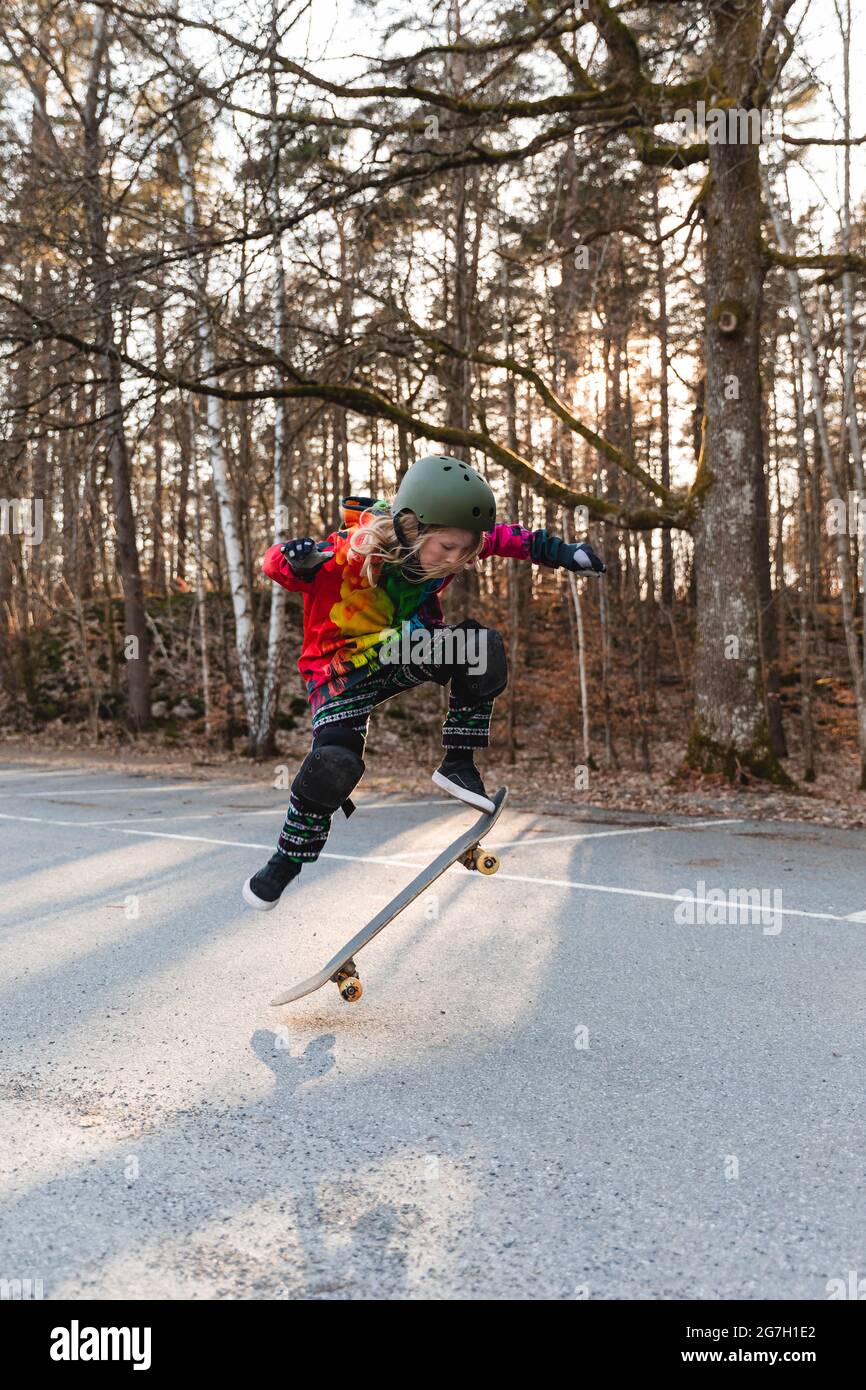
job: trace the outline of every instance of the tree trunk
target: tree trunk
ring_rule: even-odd
[[[706,205],[706,319],[705,323],[706,427],[705,489],[695,534],[697,582],[697,637],[695,675],[695,715],[686,758],[693,767],[724,772],[731,780],[743,772],[783,783],[790,783],[771,748],[762,671],[758,613],[759,584],[756,569],[756,477],[763,468],[759,360],[762,287],[761,242],[761,203],[758,145],[742,143],[710,143]],[[718,68],[726,94],[736,99],[745,86],[761,33],[761,0],[722,0],[712,9]]]
[[[800,592],[799,636],[801,725],[803,776],[805,782],[815,782],[815,738],[812,711],[812,694],[813,684],[811,650],[811,640],[814,631],[811,572],[814,559],[812,552],[813,531],[807,506],[810,489],[801,357],[792,353],[792,379],[796,417],[796,444],[798,468],[798,568]]]
[[[241,539],[236,521],[236,500],[225,457],[222,402],[217,396],[207,396],[207,424],[210,465],[212,469],[235,621],[235,635],[239,672],[251,748],[254,747],[260,716],[260,703],[254,659],[254,632],[252,598],[245,567]],[[190,264],[196,294],[199,320],[200,368],[203,381],[212,381],[216,357],[213,326],[206,291],[205,275],[199,257],[192,257]],[[195,240],[197,220],[192,169],[183,134],[179,129],[175,142],[182,196],[185,228],[190,242]]]
[[[118,561],[124,600],[124,653],[126,660],[128,723],[131,730],[143,730],[151,724],[149,643],[131,492],[131,468],[125,433],[120,367],[115,348],[113,273],[109,264],[100,175],[102,151],[98,109],[100,83],[108,46],[104,11],[98,10],[94,19],[93,45],[86,100],[82,114],[85,156],[84,200],[88,224],[91,278],[99,340],[106,354],[102,359],[105,383],[106,424]]]
[[[268,208],[272,225],[272,254],[271,303],[274,349],[278,357],[286,358],[288,350],[285,318],[286,284],[282,242],[278,224],[280,208],[280,164],[279,157],[280,125],[277,119],[277,92],[275,66],[271,61],[269,76],[272,120],[270,130],[272,168],[268,189]],[[285,635],[286,590],[272,583],[267,652],[259,715],[252,741],[252,751],[258,758],[274,753],[277,709],[284,657]],[[285,402],[277,400],[275,406],[273,466],[274,541],[288,539],[284,522],[287,462]],[[278,4],[273,0],[271,42],[276,49],[278,38]],[[335,423],[334,464],[339,460]],[[338,475],[335,479],[335,490],[340,485]]]
[[[194,481],[194,515],[196,552],[195,577],[196,604],[198,610],[202,691],[204,708],[205,736],[209,741],[213,736],[213,706],[210,676],[210,660],[207,624],[204,553],[201,518],[201,484],[197,464],[197,453],[195,447],[195,424],[191,403],[186,403],[192,470]]]
[[[660,358],[660,481],[665,488],[670,488],[670,423],[668,378],[669,362],[669,329],[667,299],[667,285],[663,246],[660,241],[661,231],[661,219],[658,195],[658,183],[653,181],[653,202],[654,232],[658,243],[656,249],[656,284],[659,308],[658,331]],[[672,540],[670,530],[664,527],[661,536],[662,565],[661,600],[666,609],[671,610],[674,596],[673,579]]]
[[[151,584],[158,595],[165,596],[166,588],[163,498],[163,471],[164,455],[163,432],[163,397],[161,389],[156,392],[152,425],[154,468],[153,497],[151,513],[152,527]],[[155,346],[157,361],[162,363],[165,357],[163,311],[159,305],[155,313]]]
[[[758,625],[767,703],[767,714],[771,748],[777,757],[788,756],[781,713],[777,613],[777,600],[773,590],[770,559],[770,546],[771,542],[768,485],[763,456],[756,456],[754,475],[756,518],[755,541],[755,568],[758,586]],[[775,386],[775,374],[771,366],[771,379],[768,389],[770,400],[774,400]]]

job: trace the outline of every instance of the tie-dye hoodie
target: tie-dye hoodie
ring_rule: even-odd
[[[408,622],[410,629],[441,626],[444,620],[439,595],[455,576],[449,575],[420,584],[410,582],[396,565],[383,564],[377,584],[372,586],[361,575],[363,557],[349,554],[350,537],[357,527],[388,508],[387,502],[364,498],[348,498],[342,502],[342,527],[329,535],[323,547],[334,552],[310,582],[296,578],[277,543],[266,552],[262,566],[266,576],[286,589],[304,594],[303,642],[298,667],[310,696],[324,686],[328,694],[336,695],[379,668],[378,650],[387,639],[400,634],[402,623]],[[520,526],[502,523],[485,535],[479,559],[493,555],[532,560],[535,533]]]

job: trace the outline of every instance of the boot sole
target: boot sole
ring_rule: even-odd
[[[248,879],[244,885],[242,891],[242,896],[247,905],[258,911],[269,911],[275,908],[281,900],[278,898],[273,901],[269,902],[258,897],[251,888],[251,879]]]

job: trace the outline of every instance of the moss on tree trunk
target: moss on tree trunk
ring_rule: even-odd
[[[742,783],[754,780],[769,782],[781,787],[793,788],[796,784],[782,766],[770,746],[768,729],[764,724],[754,747],[749,748],[719,743],[704,733],[696,721],[692,726],[684,764],[695,771],[721,773],[733,783]]]

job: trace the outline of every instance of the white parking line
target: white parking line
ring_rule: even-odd
[[[653,833],[746,823],[741,819],[728,819],[714,818],[709,820],[689,822],[687,825],[679,824],[638,827],[625,827],[617,830],[580,832],[570,834],[554,835],[540,834],[508,841],[485,841],[485,847],[495,850],[514,847],[519,848],[563,842],[575,842],[627,835]],[[401,857],[418,857],[420,850],[400,852]],[[429,853],[438,853],[446,844],[438,846],[430,846]]]
[[[560,887],[603,894],[681,903],[683,899],[679,894],[641,890],[574,880],[504,873],[500,870],[494,875],[487,877],[487,882],[521,882],[547,887]],[[114,825],[105,828],[122,835],[164,839],[245,849],[272,850],[274,845],[251,842],[241,842],[165,832],[127,829]],[[789,908],[772,908],[773,912],[788,916],[858,924],[859,913],[844,915]],[[348,862],[369,863],[405,868],[415,867],[400,859],[384,857],[323,852],[321,858]],[[21,817],[0,813],[0,819],[59,826],[69,826],[76,829],[88,828],[79,822],[49,820],[33,817]],[[692,895],[688,901],[716,907],[714,900]],[[461,867],[453,864],[446,872]]]
[[[200,783],[168,787],[159,787],[135,785],[129,787],[95,788],[57,788],[50,791],[5,793],[0,788],[0,799],[44,799],[69,797],[71,793],[77,796],[118,795],[137,793],[156,794],[172,792],[184,792],[202,788]]]
[[[0,801],[15,799],[54,799],[62,801],[85,796],[121,795],[139,793],[153,794],[196,791],[238,791],[261,792],[262,788],[254,784],[195,784],[161,787],[135,785],[127,787],[95,788],[56,788],[50,791],[30,792],[26,791],[6,792],[0,786]],[[427,806],[431,805],[452,806],[452,802],[440,798],[368,803],[359,800],[355,804],[357,810],[375,810],[401,806]],[[286,805],[289,789],[285,790],[284,801],[279,804]],[[268,784],[268,791],[279,791]],[[255,814],[267,813],[256,810]]]
[[[664,893],[647,890],[638,890],[578,881],[510,874],[499,871],[491,877],[502,880],[571,888],[585,891],[624,896],[645,898],[683,903],[683,897],[676,893]],[[830,913],[779,907],[765,910],[782,915],[851,923],[851,916]],[[690,894],[688,902],[718,907],[713,900]],[[762,908],[756,907],[754,911],[755,915],[761,914]],[[746,906],[743,910],[750,912],[754,909]]]
[[[275,851],[273,843],[264,843],[228,840],[158,831],[128,829],[113,822],[92,822],[72,821],[23,816],[0,813],[0,819],[18,822],[42,824],[76,829],[89,828],[100,828],[131,836],[163,839],[195,843],[212,844],[216,846]],[[320,858],[373,863],[403,868],[408,866],[401,860],[394,858],[324,852]]]
[[[173,822],[208,821],[216,819],[229,820],[268,815],[273,817],[284,815],[282,804],[265,810],[248,810],[237,809],[231,812],[225,811],[220,812],[177,814],[165,815],[159,812],[144,816],[122,818],[124,825],[144,822],[150,824],[161,824]],[[107,820],[99,819],[63,823],[87,826],[118,826],[117,816]]]
[[[95,787],[61,787],[46,791],[23,791],[5,792],[0,785],[0,798],[28,799],[32,798],[49,799],[53,797],[89,796],[123,795],[136,793],[159,794],[185,793],[198,790],[204,793],[247,791],[255,794],[262,791],[265,785],[263,781],[238,783],[198,782],[189,784],[153,785],[144,785],[140,782],[127,786]],[[269,779],[266,784],[268,790],[277,790]]]
[[[42,779],[50,777],[62,777],[93,776],[93,769],[57,769],[36,771],[16,772],[9,768],[0,768],[0,780],[20,781]]]
[[[252,842],[239,842],[184,835],[147,831],[125,830],[116,826],[117,833],[150,838],[160,838],[199,843],[206,843],[229,847],[252,848],[273,853],[275,848],[273,843],[263,844]],[[323,852],[319,857],[323,859],[345,860],[355,862],[394,866],[403,868],[407,866],[402,861],[380,856],[340,854],[331,852]]]
[[[215,811],[204,813],[195,812],[164,815],[159,811],[146,816],[124,817],[123,824],[131,824],[143,822],[161,824],[171,822],[205,821],[215,819],[227,820],[263,816],[283,816],[286,802],[281,800],[270,807],[261,809],[233,808],[229,810]],[[45,821],[51,824],[93,826],[117,826],[117,816],[107,820]],[[391,806],[442,804],[438,802],[386,803],[368,806],[357,802],[356,810],[387,809]],[[19,817],[8,815],[0,817],[6,819],[34,820],[41,824],[40,818]],[[58,799],[58,804],[63,804],[62,800]]]

